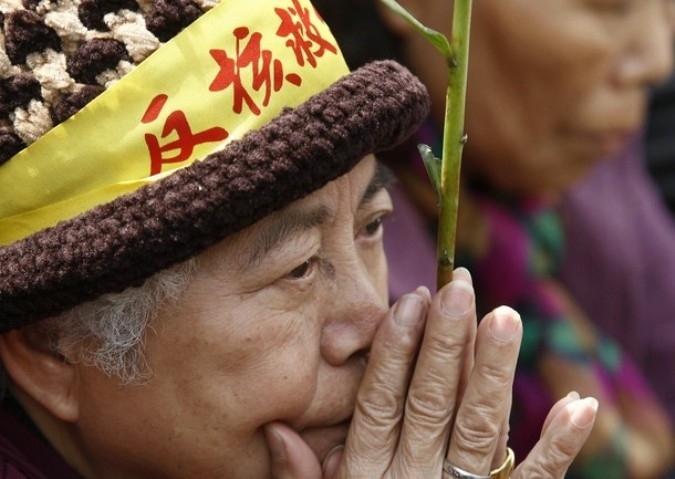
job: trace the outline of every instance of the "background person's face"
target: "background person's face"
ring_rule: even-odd
[[[663,79],[670,71],[672,59],[672,1],[663,0],[482,0],[474,2],[467,107],[467,129],[469,141],[466,147],[466,168],[485,177],[489,182],[504,190],[525,193],[557,193],[582,176],[597,159],[617,152],[628,138],[643,122],[647,97],[647,86]],[[419,13],[446,33],[450,31],[451,3],[446,0],[423,0]],[[415,62],[430,84],[437,108],[442,102],[445,86],[442,72],[423,65],[424,61],[420,56]],[[438,107],[434,113],[439,118],[443,113]]]
[[[81,367],[79,439],[98,477],[150,478],[265,477],[269,472],[269,456],[261,427],[272,420],[283,420],[298,430],[320,458],[345,439],[357,389],[365,364],[365,355],[375,328],[387,310],[386,267],[379,221],[391,211],[391,201],[385,190],[379,188],[372,196],[370,186],[376,165],[372,156],[362,161],[349,173],[315,193],[202,254],[198,274],[185,293],[178,308],[164,310],[147,342],[147,359],[154,376],[148,384],[122,387],[93,368]]]

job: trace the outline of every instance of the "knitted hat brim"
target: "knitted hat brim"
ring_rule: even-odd
[[[287,109],[270,123],[215,153],[168,177],[0,249],[0,333],[35,321],[56,315],[84,302],[140,284],[155,273],[196,255],[215,243],[318,189],[346,173],[365,156],[399,144],[417,129],[429,112],[429,100],[425,87],[403,67],[391,60],[370,63],[351,73],[294,109]]]

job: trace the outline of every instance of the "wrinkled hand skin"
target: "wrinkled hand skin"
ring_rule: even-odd
[[[399,299],[380,324],[372,345],[367,369],[358,393],[354,414],[345,446],[334,450],[321,463],[297,433],[283,423],[269,423],[265,431],[272,459],[271,477],[277,479],[400,478],[441,478],[444,460],[475,474],[485,474],[501,464],[506,454],[512,385],[522,332],[522,324],[517,313],[508,307],[500,307],[485,316],[477,328],[473,285],[468,270],[460,268],[454,272],[454,279],[432,298],[427,289],[421,288]],[[562,479],[590,433],[597,412],[597,401],[593,398],[581,399],[573,392],[553,406],[543,426],[540,441],[512,473],[511,479],[539,478],[546,479]]]

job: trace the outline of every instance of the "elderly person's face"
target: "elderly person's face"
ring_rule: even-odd
[[[78,365],[76,391],[79,416],[72,434],[93,477],[229,477],[265,477],[269,470],[269,454],[261,426],[278,419],[296,428],[321,459],[335,446],[344,443],[358,385],[374,330],[387,309],[386,265],[382,247],[382,218],[391,212],[391,203],[372,155],[341,178],[207,251],[201,256],[199,270],[176,306],[163,309],[147,339],[147,362],[154,376],[146,384],[123,386],[94,367]]]
[[[629,136],[639,128],[644,119],[648,85],[663,79],[671,69],[672,53],[671,1],[666,0],[483,0],[473,2],[473,11],[466,127],[469,141],[466,147],[466,168],[478,172],[496,186],[509,191],[556,193],[578,179],[600,158],[617,152]],[[435,116],[441,119],[445,87],[442,63],[419,53],[423,42],[411,34],[408,38],[409,56],[417,72],[431,88],[432,97],[437,99]],[[445,33],[451,30],[452,3],[447,0],[409,0],[411,10],[422,20]]]

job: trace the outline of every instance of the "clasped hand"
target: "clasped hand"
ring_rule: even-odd
[[[273,461],[273,476],[278,479],[397,478],[435,478],[452,477],[443,470],[446,463],[479,476],[487,476],[504,461],[507,449],[513,380],[522,334],[522,325],[519,315],[508,307],[497,308],[477,323],[473,285],[469,272],[461,268],[455,272],[453,281],[432,298],[425,287],[400,298],[381,323],[374,338],[367,367],[357,396],[354,414],[344,449],[334,451],[320,464],[312,451],[290,427],[280,423],[268,424],[266,431]],[[556,479],[562,478],[591,431],[597,408],[597,401],[592,398],[581,399],[573,392],[553,405],[542,428],[542,435],[534,448],[513,471],[511,479],[522,479],[534,477]]]

